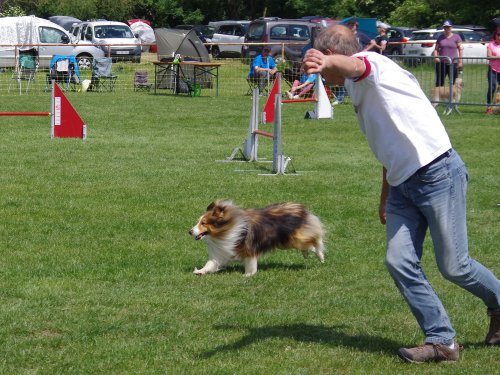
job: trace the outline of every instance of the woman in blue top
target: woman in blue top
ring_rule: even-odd
[[[249,75],[248,73],[248,78],[253,79],[259,79],[259,91],[263,92],[268,82],[268,80],[272,78],[277,71],[276,65],[272,57],[269,56],[270,52],[270,48],[266,46],[262,49],[262,54],[256,56],[253,61],[251,65]]]

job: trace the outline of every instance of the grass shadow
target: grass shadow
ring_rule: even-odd
[[[209,358],[221,353],[226,352],[237,351],[258,342],[275,338],[292,339],[298,342],[311,343],[316,343],[330,346],[349,347],[363,352],[382,353],[393,356],[400,344],[388,339],[380,337],[365,335],[352,335],[344,332],[345,326],[332,326],[304,324],[293,324],[291,325],[282,325],[258,327],[252,327],[236,325],[218,325],[213,328],[221,330],[243,329],[247,330],[247,334],[237,341],[233,343],[219,346],[211,350],[202,353],[202,358]]]
[[[299,271],[303,270],[307,268],[306,264],[302,263],[303,264],[287,264],[272,262],[263,263],[258,265],[258,271],[275,270],[295,271]],[[244,273],[245,271],[243,264],[232,264],[226,266],[216,273]],[[185,271],[188,272],[192,272],[194,268],[186,268]],[[204,265],[200,265],[199,269],[200,267]]]

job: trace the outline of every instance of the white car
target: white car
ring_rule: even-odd
[[[460,35],[463,41],[463,57],[468,58],[476,58],[474,59],[464,59],[464,64],[471,63],[486,63],[486,46],[489,41],[488,35],[484,33],[470,29],[462,28],[453,28],[452,32]],[[402,45],[403,49],[403,55],[412,56],[422,56],[426,57],[431,56],[435,48],[435,43],[438,37],[443,33],[443,29],[424,29],[422,30],[414,31],[411,39],[407,43]],[[416,58],[410,60],[410,63],[416,64],[420,63],[420,59]]]
[[[127,24],[121,22],[109,21],[88,21],[73,25],[70,31],[74,41],[80,44],[91,44],[101,49],[105,55],[110,57],[115,61],[131,61],[136,63],[140,63],[142,49],[141,48],[141,42],[137,35],[135,35]]]

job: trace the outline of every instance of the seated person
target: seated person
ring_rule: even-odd
[[[301,73],[300,80],[296,80],[293,82],[291,90],[286,93],[290,99],[298,99],[303,96],[307,93],[314,88],[316,82],[317,74],[309,74]]]
[[[276,65],[272,57],[269,56],[270,52],[270,48],[266,46],[262,49],[262,54],[258,55],[253,59],[248,76],[248,79],[258,79],[259,92],[263,92],[266,86],[267,86],[268,80],[272,78],[277,71]]]

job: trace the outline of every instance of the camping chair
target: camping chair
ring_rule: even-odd
[[[253,90],[259,88],[259,81],[258,77],[248,77],[247,75],[246,81],[247,79],[248,89],[246,95],[252,95]]]
[[[72,56],[54,55],[51,60],[49,67],[50,71],[46,78],[46,92],[48,89],[49,85],[51,85],[53,81],[63,85],[62,88],[64,90],[70,90],[76,91],[76,85],[80,83],[80,75],[76,58]]]
[[[27,82],[25,92],[27,93],[30,87],[30,85],[35,79],[36,73],[38,69],[38,61],[36,57],[31,54],[20,54],[16,60],[16,65],[13,71],[11,84],[10,82],[9,87],[9,94],[12,85],[15,80],[17,84],[19,89],[19,94],[22,95],[22,82],[25,81]]]
[[[152,84],[148,82],[148,72],[146,71],[136,71],[134,77],[134,91],[150,91]]]
[[[259,88],[259,83],[260,77],[258,76],[247,76],[246,80],[249,87],[246,95],[251,95],[254,88]],[[263,89],[259,94],[264,95],[268,95],[269,89],[273,86],[275,78],[276,78],[276,74],[272,76],[268,76],[266,84]]]
[[[91,82],[89,90],[98,91],[113,91],[118,76],[112,74],[112,59],[107,57],[102,58],[94,58],[93,64]]]

